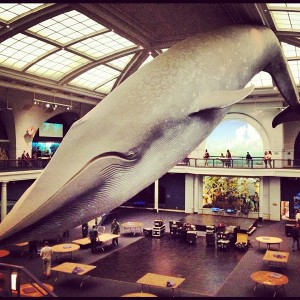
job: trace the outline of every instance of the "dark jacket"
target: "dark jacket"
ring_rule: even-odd
[[[296,226],[292,228],[291,231],[291,237],[294,239],[299,239],[300,234],[299,233],[299,227],[296,227]]]

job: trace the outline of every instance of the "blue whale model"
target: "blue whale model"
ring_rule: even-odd
[[[244,88],[253,76],[263,70],[270,73],[282,95],[290,106],[289,110],[299,110],[298,94],[278,40],[272,31],[266,27],[242,26],[229,26],[213,32],[202,33],[180,42],[137,71],[113,91],[98,105],[73,125],[48,165],[36,181],[25,192],[0,225],[0,243],[10,243],[47,238],[84,223],[119,206],[158,179],[189,154],[209,135],[225,116],[231,105],[247,97],[252,91],[254,87]],[[287,120],[288,116],[284,112],[273,121],[274,126]]]

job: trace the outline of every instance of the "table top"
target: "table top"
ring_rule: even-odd
[[[9,255],[10,253],[10,251],[1,249],[0,252],[0,257],[4,257]]]
[[[130,293],[120,296],[123,297],[157,297],[156,295],[149,293],[139,292],[135,292],[137,293]]]
[[[263,258],[264,261],[278,262],[282,262],[286,263],[288,262],[289,254],[288,252],[275,251],[267,250]]]
[[[20,296],[27,297],[42,297],[49,294],[49,293],[36,283],[27,283],[25,284],[21,284],[20,287]],[[45,283],[42,284],[52,292],[54,289],[54,287],[52,285]],[[17,292],[15,291],[14,293],[16,294]],[[33,291],[30,291],[31,290]]]
[[[108,233],[106,233],[98,235],[98,238],[100,242],[105,242],[113,239],[114,238],[120,237],[120,235]],[[80,239],[74,240],[71,242],[74,243],[81,245],[87,245],[91,243],[90,238],[88,237]]]
[[[64,244],[60,244],[52,246],[53,251],[56,252],[65,253],[75,251],[79,249],[81,247],[77,244],[68,243]]]
[[[30,243],[28,242],[22,242],[14,245],[17,246],[22,247],[25,246],[26,246]]]
[[[61,264],[51,268],[51,270],[61,272],[73,274],[74,268],[79,268],[83,270],[75,273],[75,274],[79,275],[83,275],[96,268],[96,266],[83,264],[77,263],[67,262],[65,262]]]
[[[148,285],[156,286],[161,287],[167,287],[167,282],[171,282],[173,285],[169,288],[177,288],[181,285],[184,280],[185,282],[185,278],[179,277],[170,276],[166,275],[162,275],[153,273],[147,273],[136,282],[138,283]]]
[[[256,237],[256,240],[263,243],[272,244],[274,243],[275,244],[281,243],[283,240],[281,238],[268,236],[258,236],[260,237]]]
[[[134,221],[132,222],[125,222],[120,225],[123,227],[129,228],[136,227],[142,227],[144,224],[142,222]]]
[[[282,274],[269,271],[258,271],[251,274],[251,276],[252,280],[258,283],[265,285],[275,286],[278,285],[283,285],[288,283],[288,277]]]

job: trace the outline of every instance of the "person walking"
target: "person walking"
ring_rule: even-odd
[[[294,251],[296,250],[295,247],[297,243],[297,250],[300,250],[299,243],[299,235],[300,237],[299,230],[299,225],[297,222],[293,228],[292,228],[291,232],[291,236],[293,240],[292,243],[292,251]]]
[[[91,241],[91,250],[92,254],[97,252],[97,239],[99,242],[97,227],[96,229],[96,225],[93,225],[92,228],[89,233],[89,237]]]
[[[116,221],[118,220],[114,219],[111,225],[111,233],[113,234],[117,234],[117,236],[120,232],[120,224]],[[118,237],[114,238],[112,240],[112,246],[113,244],[118,245]]]
[[[48,241],[45,241],[44,246],[41,250],[40,253],[41,258],[42,256],[43,266],[43,273],[45,277],[50,278],[51,268],[51,260],[53,252],[53,250],[51,246],[50,248]]]

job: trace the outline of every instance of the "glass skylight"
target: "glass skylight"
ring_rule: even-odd
[[[89,62],[89,60],[77,55],[70,52],[63,50],[61,50],[49,56],[38,62],[28,69],[27,72],[36,75],[48,78],[54,80],[59,80],[68,73],[73,71]]]
[[[104,65],[100,65],[80,75],[68,83],[71,85],[74,85],[83,88],[95,90],[99,87],[120,75],[120,72],[117,71]]]
[[[271,16],[275,25],[277,30],[287,31],[287,30],[291,31],[300,29],[300,4],[298,3],[270,3],[266,5],[269,8]]]
[[[136,45],[128,40],[120,36],[113,32],[107,32],[94,37],[89,38],[85,40],[74,44],[70,48],[77,51],[89,56],[94,59],[99,59],[99,58],[107,56],[108,54],[112,54],[118,51],[123,50],[134,47],[136,47]]]
[[[298,60],[294,60],[292,61],[288,61],[288,63],[290,67],[292,73],[295,80],[296,85],[300,85],[300,73],[299,75],[300,61]]]
[[[21,17],[22,17],[30,12],[36,11],[38,8],[42,8],[53,4],[33,3],[1,3],[0,6],[0,19],[2,22],[9,23]]]
[[[282,42],[281,44],[285,55],[287,58],[300,57],[300,48],[289,44],[285,43]]]
[[[105,94],[109,94],[110,93],[113,86],[116,80],[116,78],[114,78],[114,79],[104,84],[94,91],[100,92]]]
[[[56,47],[39,40],[32,37],[27,36],[20,33],[4,41],[0,45],[0,65],[10,68],[16,69],[21,71],[27,65],[41,57],[47,53],[56,49]]]
[[[128,55],[114,60],[109,62],[109,63],[106,64],[109,65],[113,67],[117,68],[121,70],[123,70],[132,58],[133,56],[133,54],[129,55]]]
[[[255,86],[255,88],[260,88],[273,87],[273,83],[272,78],[269,73],[262,71],[260,72],[254,76],[246,86],[250,86],[251,84]]]
[[[36,34],[40,36],[56,42],[62,45],[75,41],[84,37],[87,35],[102,31],[107,28],[96,22],[84,15],[74,10],[57,16],[40,23],[28,29],[29,32]]]

